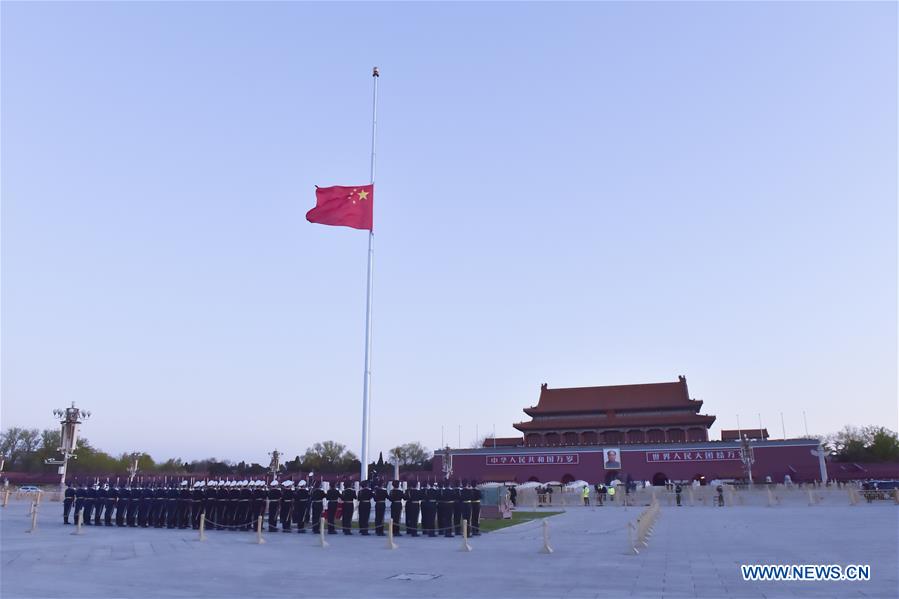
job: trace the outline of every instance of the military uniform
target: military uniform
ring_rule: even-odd
[[[470,484],[466,480],[460,490],[460,495],[462,502],[461,519],[466,521],[470,527],[471,521],[471,503],[473,495]],[[459,530],[459,534],[461,534],[461,527]]]
[[[342,530],[345,535],[352,535],[352,520],[354,512],[354,501],[357,496],[354,489],[345,484],[341,494],[342,504]]]
[[[268,493],[268,512],[269,516],[268,523],[268,532],[276,532],[278,524],[278,517],[280,513],[280,504],[282,497],[282,491],[277,480],[273,480],[270,485]]]
[[[282,489],[282,496],[280,510],[280,516],[282,532],[290,533],[292,529],[292,525],[295,496],[295,492],[292,479],[284,482]]]
[[[433,485],[429,484],[423,493],[424,498],[421,505],[422,521],[422,527],[423,533],[430,537],[435,537],[435,520],[437,509],[437,502],[439,498],[439,490]]]
[[[294,501],[294,521],[297,525],[298,533],[305,533],[309,517],[310,499],[310,491],[306,487],[306,481],[301,480],[298,484],[298,488],[295,490]]]
[[[454,504],[452,491],[444,480],[440,485],[438,505],[438,529],[442,532],[445,537],[454,537],[452,524],[453,504]]]
[[[96,487],[89,487],[85,494],[83,508],[84,506],[84,524],[89,525],[93,525],[93,512],[98,494]]]
[[[480,536],[480,518],[481,502],[483,495],[481,490],[472,482],[471,518],[471,536]]]
[[[403,505],[402,501],[406,498],[405,493],[401,490],[399,481],[393,481],[393,489],[389,492],[390,506],[390,510],[394,536],[400,536],[402,535],[400,526],[403,509]]]
[[[376,486],[373,492],[373,496],[375,503],[375,525],[376,535],[380,536],[384,536],[384,529],[383,525],[386,505],[386,501],[388,497],[387,491],[382,487],[380,483],[376,483]]]
[[[74,501],[75,503],[76,492],[71,484],[67,484],[64,494],[63,513],[64,524],[69,524],[69,517]],[[76,512],[76,520],[77,518],[77,510]]]
[[[407,500],[405,506],[405,523],[407,532],[412,536],[418,537],[418,523],[422,502],[423,493],[419,488],[417,483],[413,483],[406,493]]]
[[[373,497],[373,493],[369,486],[368,480],[361,483],[361,488],[358,494],[358,519],[360,534],[364,536],[369,536],[369,524],[371,508],[371,501]]]
[[[323,503],[326,496],[325,492],[321,488],[319,483],[315,483],[315,486],[311,493],[311,511],[313,532],[317,534],[320,532],[321,517],[323,510]]]
[[[455,535],[461,535],[461,525],[463,506],[462,490],[459,481],[455,481],[452,496],[454,501],[453,506],[453,518],[452,522]]]
[[[339,504],[340,494],[336,488],[336,486],[330,486],[325,495],[327,502],[327,512],[328,534],[336,534],[335,525],[336,512]]]
[[[118,489],[107,485],[106,488],[106,497],[104,509],[104,522],[105,526],[112,526],[112,520],[113,510],[117,511],[118,493]]]

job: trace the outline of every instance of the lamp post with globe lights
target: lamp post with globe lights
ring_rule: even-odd
[[[61,433],[59,450],[63,459],[46,459],[45,463],[59,465],[58,472],[61,476],[60,483],[61,488],[65,487],[67,464],[70,458],[77,459],[76,455],[79,427],[83,419],[91,418],[91,412],[76,407],[74,401],[70,407],[62,409],[54,409],[52,414],[61,419]]]

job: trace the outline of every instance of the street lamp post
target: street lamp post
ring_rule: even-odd
[[[754,451],[748,436],[744,434],[741,440],[740,456],[749,485],[753,486],[752,471],[751,469],[754,462]]]
[[[61,476],[60,487],[64,489],[67,469],[67,463],[70,458],[77,459],[75,452],[77,448],[77,438],[81,421],[91,416],[90,412],[77,408],[73,402],[69,408],[53,410],[53,414],[61,419],[61,438],[58,450],[62,455],[62,459],[46,459],[45,463],[59,465],[58,472]]]
[[[271,472],[272,480],[276,480],[280,466],[281,453],[276,449],[269,453],[271,457],[270,467],[269,468]]]

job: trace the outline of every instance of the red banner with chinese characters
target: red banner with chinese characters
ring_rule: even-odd
[[[696,462],[713,461],[740,460],[740,450],[736,449],[728,449],[724,450],[687,450],[656,452],[645,452],[646,462]]]
[[[489,455],[486,456],[486,466],[492,466],[521,465],[574,465],[579,464],[579,455],[576,453],[567,453],[565,454],[555,453],[553,454],[519,454],[509,455],[505,454]]]

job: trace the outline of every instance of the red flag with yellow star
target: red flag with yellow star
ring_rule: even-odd
[[[323,188],[316,187],[316,207],[306,213],[306,217],[309,222],[337,226],[345,226],[358,229],[373,230],[373,184],[352,187],[346,186],[335,186]]]

